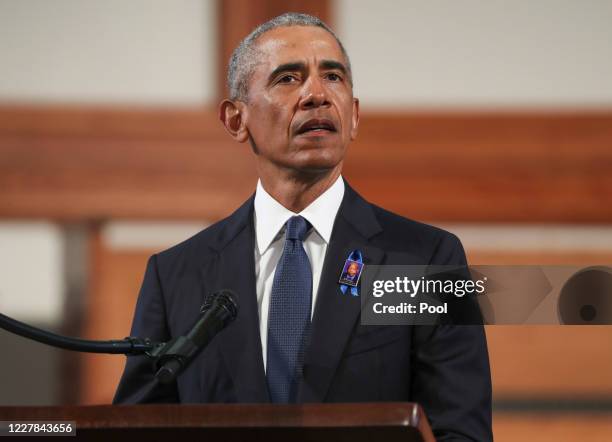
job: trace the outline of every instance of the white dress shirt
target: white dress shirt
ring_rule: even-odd
[[[258,181],[254,203],[255,239],[255,268],[258,308],[264,367],[266,370],[267,356],[268,315],[275,270],[284,250],[285,234],[285,223],[293,216],[299,215],[305,218],[313,227],[307,235],[303,243],[312,268],[312,295],[311,318],[314,311],[315,304],[324,261],[336,216],[344,195],[344,182],[340,175],[335,183],[307,207],[297,215],[283,206],[268,193]]]

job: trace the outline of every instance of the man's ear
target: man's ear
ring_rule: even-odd
[[[351,130],[350,135],[352,141],[356,138],[358,132],[359,116],[359,99],[357,98],[353,98],[353,112],[351,124]]]
[[[242,143],[248,140],[248,130],[245,123],[246,110],[246,106],[244,102],[225,99],[220,103],[219,110],[219,117],[227,132],[237,141]]]

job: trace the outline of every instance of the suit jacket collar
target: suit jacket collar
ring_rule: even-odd
[[[346,183],[345,194],[335,221],[324,264],[313,318],[311,340],[305,356],[304,378],[300,388],[299,402],[319,402],[324,400],[348,340],[358,320],[361,306],[360,298],[340,292],[338,280],[344,263],[350,252],[356,249],[361,251],[365,264],[380,264],[384,258],[384,252],[370,244],[370,239],[382,231],[371,205],[364,200]],[[217,290],[224,288],[231,289],[236,293],[239,306],[238,317],[217,338],[221,341],[219,347],[235,385],[238,402],[269,402],[259,329],[259,318],[256,292],[254,255],[255,239],[253,220],[253,197],[251,197],[223,223],[212,245],[218,254],[218,278],[215,285]]]
[[[263,364],[256,289],[254,255],[255,239],[253,221],[253,196],[219,225],[219,231],[215,234],[211,245],[217,252],[217,264],[215,290],[228,289],[234,291],[239,309],[236,319],[216,337],[218,347],[234,385],[237,402],[252,403],[269,402],[269,397]]]
[[[342,293],[338,281],[346,259],[353,250],[361,251],[365,265],[377,265],[382,263],[385,255],[384,251],[371,245],[370,239],[382,231],[371,205],[364,200],[347,184],[344,199],[335,222],[330,244],[327,251],[313,318],[311,340],[305,356],[304,373],[298,400],[302,402],[320,402],[324,401],[349,339],[360,317],[361,305],[360,297],[352,296],[350,292]]]

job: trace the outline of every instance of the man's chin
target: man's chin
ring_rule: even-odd
[[[263,164],[267,163],[273,167],[286,170],[291,170],[295,173],[300,173],[308,175],[316,175],[327,174],[332,171],[342,167],[344,155],[344,149],[337,146],[317,146],[299,147],[294,145],[290,149],[292,153],[269,158],[267,158],[260,154],[259,159]]]
[[[337,155],[330,155],[320,150],[312,150],[314,151],[306,152],[302,151],[298,158],[293,161],[291,167],[297,170],[305,172],[318,173],[329,171],[337,168],[342,161],[342,158]]]

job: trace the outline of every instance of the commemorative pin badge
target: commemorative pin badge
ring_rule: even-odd
[[[340,289],[344,295],[349,290],[352,296],[359,296],[359,292],[358,285],[364,266],[361,250],[353,250],[348,256],[345,262],[339,279]]]
[[[340,276],[339,283],[347,285],[353,287],[357,287],[363,268],[363,263],[351,259],[347,259],[343,267],[342,272]]]

